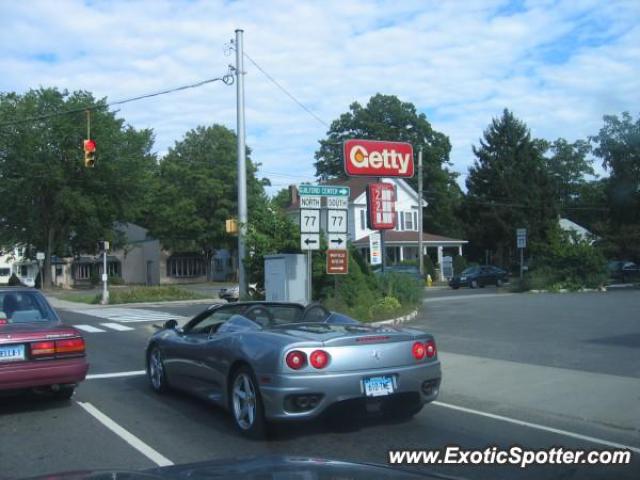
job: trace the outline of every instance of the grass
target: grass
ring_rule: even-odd
[[[135,286],[131,287],[120,288],[110,291],[109,304],[125,304],[130,303],[153,302],[171,301],[204,299],[209,297],[186,290],[176,286]],[[101,294],[80,294],[70,293],[57,296],[59,299],[75,302],[91,304],[99,304],[102,297]]]

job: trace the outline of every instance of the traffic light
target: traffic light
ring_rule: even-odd
[[[90,139],[86,139],[83,143],[84,153],[84,163],[85,167],[90,168],[94,167],[95,163],[95,159],[96,145],[95,141]]]

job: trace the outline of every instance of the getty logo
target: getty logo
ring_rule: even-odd
[[[404,175],[408,173],[412,163],[412,153],[406,153],[404,154],[393,149],[384,148],[379,151],[373,151],[369,152],[363,145],[354,145],[349,152],[349,159],[353,167],[359,169],[392,170],[398,172],[399,175]]]

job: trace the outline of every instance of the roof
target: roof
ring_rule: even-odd
[[[419,239],[417,231],[401,231],[389,230],[385,232],[385,244],[394,243],[402,243],[417,244]],[[423,242],[428,243],[448,243],[465,244],[469,242],[465,240],[457,239],[424,232],[422,236]],[[355,240],[354,245],[367,246],[369,245],[369,235]]]

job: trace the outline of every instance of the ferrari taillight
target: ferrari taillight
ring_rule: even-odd
[[[437,352],[435,341],[432,339],[430,340],[429,340],[425,343],[426,353],[427,358],[433,358],[436,356]]]
[[[305,353],[300,351],[295,350],[290,352],[286,355],[286,363],[289,368],[296,370],[303,368],[306,364],[306,357]]]
[[[418,360],[422,360],[425,356],[426,352],[426,348],[424,343],[418,342],[414,342],[413,346],[412,347],[412,353],[415,359]]]
[[[317,369],[323,369],[328,365],[329,361],[329,354],[322,350],[316,350],[311,353],[310,358],[310,362],[313,367]]]

